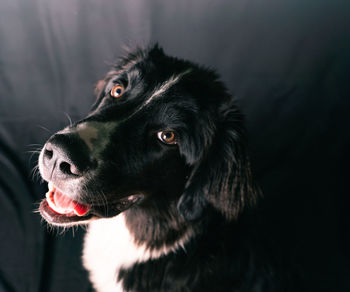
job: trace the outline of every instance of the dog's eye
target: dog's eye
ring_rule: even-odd
[[[125,90],[124,86],[120,84],[116,84],[112,89],[110,93],[111,96],[115,98],[120,98],[123,94]]]
[[[159,140],[166,144],[175,144],[177,143],[176,138],[176,136],[174,132],[172,131],[161,131],[157,133],[157,136]]]

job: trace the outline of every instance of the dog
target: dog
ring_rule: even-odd
[[[127,53],[96,87],[97,99],[90,112],[85,118],[51,136],[44,146],[39,157],[39,167],[42,178],[48,182],[49,189],[39,208],[42,217],[51,225],[65,227],[88,224],[83,251],[83,264],[96,291],[282,291],[276,272],[256,236],[254,225],[254,209],[260,193],[252,177],[250,164],[246,149],[243,116],[235,101],[214,71],[191,62],[166,55],[161,47],[156,45],[145,49],[137,49]]]

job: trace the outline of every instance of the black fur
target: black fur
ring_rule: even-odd
[[[138,50],[130,53],[118,63],[96,87],[97,100],[90,114],[83,120],[78,122],[65,131],[55,134],[49,141],[64,157],[52,167],[45,166],[45,149],[43,150],[41,171],[44,179],[51,181],[64,192],[78,202],[91,205],[91,211],[87,216],[66,218],[49,216],[45,212],[46,205],[42,206],[44,218],[57,225],[88,219],[92,217],[111,217],[124,212],[128,228],[138,244],[145,244],[151,249],[173,245],[188,232],[192,234],[185,246],[160,258],[136,264],[130,268],[121,270],[118,277],[127,291],[289,291],[283,284],[285,278],[278,273],[274,260],[270,256],[256,230],[256,223],[253,215],[258,193],[253,181],[246,150],[242,115],[231,96],[213,71],[189,62],[165,55],[162,49],[157,46],[150,49]],[[99,132],[90,140],[92,151],[86,145],[82,146],[80,125],[98,125]],[[177,135],[177,145],[166,145],[157,139],[156,133],[163,130],[174,130]],[[174,76],[181,76],[174,84],[161,93],[159,97],[145,105],[145,101],[159,88]],[[126,91],[120,99],[113,99],[110,95],[111,87],[118,82],[124,84]],[[128,205],[122,200],[136,193],[142,198],[133,204]],[[80,180],[63,167],[72,164]],[[103,128],[108,123],[113,126]]]

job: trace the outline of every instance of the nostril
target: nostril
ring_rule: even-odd
[[[67,174],[72,174],[70,168],[70,164],[66,162],[61,162],[59,166],[60,169],[62,173]]]
[[[78,175],[80,174],[77,168],[73,165],[67,162],[61,162],[59,166],[61,172],[68,175]]]
[[[47,147],[44,151],[44,156],[49,159],[51,159],[53,156],[53,150],[51,150],[48,148]]]

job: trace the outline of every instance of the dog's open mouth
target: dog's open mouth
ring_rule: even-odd
[[[74,200],[70,198],[58,190],[54,186],[52,183],[49,183],[49,189],[47,193],[46,194],[46,198],[49,208],[50,208],[57,213],[62,215],[71,216],[82,216],[86,215],[89,211],[91,206],[87,205],[81,204]]]
[[[92,217],[98,218],[99,217],[108,217],[116,215],[124,211],[142,200],[144,196],[140,194],[131,195],[127,197],[118,200],[113,205],[106,209],[107,206],[82,204],[72,199],[67,195],[58,190],[50,181],[48,187],[49,189],[44,200],[40,204],[39,210],[43,218],[49,223],[53,225],[59,225],[63,226],[88,223]],[[106,213],[107,209],[114,214],[110,214]]]
[[[91,218],[92,216],[91,211],[90,213],[91,206],[89,205],[82,204],[72,199],[60,191],[50,182],[49,182],[48,186],[49,190],[46,194],[46,199],[42,200],[39,209],[42,216],[46,220],[51,224],[56,225],[66,225],[72,223],[83,221]]]

